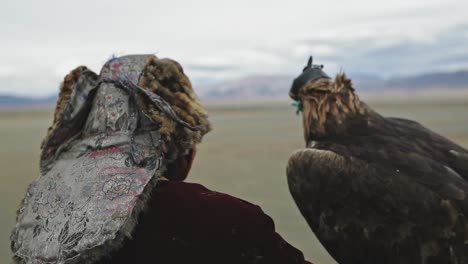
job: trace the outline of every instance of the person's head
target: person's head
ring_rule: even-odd
[[[101,130],[109,130],[109,120],[92,116],[113,114],[111,109],[115,106],[105,98],[101,100],[100,95],[105,94],[110,97],[123,91],[131,96],[128,100],[135,98],[135,103],[139,111],[157,125],[151,129],[157,130],[160,136],[162,152],[164,157],[163,170],[163,176],[172,180],[181,180],[185,179],[189,171],[196,152],[196,146],[211,129],[206,110],[197,97],[188,78],[179,63],[170,59],[160,59],[153,55],[131,55],[109,60],[102,68],[99,76],[84,66],[78,67],[65,77],[62,84],[54,116],[54,121],[43,143],[43,154],[53,151],[69,136],[76,133],[88,134],[97,133],[98,128],[91,128],[95,130],[90,132],[90,121],[96,119],[95,123],[107,123]],[[74,118],[71,125],[64,124],[64,116],[68,115],[70,111],[81,112],[81,122]],[[85,104],[94,105],[104,102],[111,105],[100,111],[93,111],[94,107]],[[137,131],[141,129],[142,123],[139,119]],[[63,127],[72,127],[68,130],[63,134]],[[111,130],[104,133],[117,133]],[[106,87],[113,87],[119,89],[110,89]],[[60,133],[64,136],[56,136]]]

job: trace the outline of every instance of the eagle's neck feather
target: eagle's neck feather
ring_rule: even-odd
[[[334,137],[345,137],[354,133],[360,133],[379,120],[380,116],[364,103],[359,98],[351,87],[342,87],[331,92],[324,93],[316,92],[308,93],[302,97],[303,109],[303,118],[304,134],[306,142],[313,140],[319,140]],[[337,85],[335,81],[332,85]]]

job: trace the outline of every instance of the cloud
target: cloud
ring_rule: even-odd
[[[0,78],[6,78],[14,76],[17,72],[18,74],[18,70],[17,70],[13,67],[9,65],[0,65]]]
[[[309,55],[314,55],[316,63],[325,64],[325,69],[333,73],[343,69],[347,71],[387,76],[442,70],[454,70],[468,67],[466,60],[468,37],[467,2],[452,0],[409,1],[403,0],[386,1],[358,0],[347,2],[333,0],[320,2],[305,0],[279,2],[263,0],[254,1],[242,0],[229,2],[213,0],[188,1],[136,0],[131,3],[117,0],[105,0],[97,2],[89,0],[71,3],[55,0],[6,2],[0,11],[0,36],[8,41],[0,42],[0,56],[2,60],[0,68],[0,93],[47,95],[55,92],[64,75],[78,65],[86,65],[96,72],[111,54],[154,53],[160,57],[169,57],[177,60],[183,65],[194,84],[199,85],[255,74],[280,74],[295,75],[300,72]]]
[[[331,47],[324,51],[318,50],[310,54],[315,56],[315,62],[325,64],[327,69],[335,72],[344,69],[345,71],[372,74],[387,77],[397,75],[410,75],[433,71],[443,71],[452,70],[457,67],[468,69],[468,62],[467,58],[468,50],[466,35],[468,31],[467,25],[457,25],[436,33],[428,33],[425,39],[415,38],[404,33],[395,34],[367,31],[367,34],[358,34],[352,38],[348,36],[340,37],[335,36],[331,39],[323,38],[302,40],[296,47],[301,50],[308,50],[304,47],[310,46],[311,52],[316,47],[326,46]],[[303,64],[308,54],[302,55],[300,59],[297,52],[293,51],[290,57],[298,63]]]

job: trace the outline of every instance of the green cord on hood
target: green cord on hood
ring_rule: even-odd
[[[300,101],[295,101],[291,103],[291,106],[293,106],[297,108],[296,111],[296,115],[299,115],[300,112],[302,112],[303,108],[302,102]]]

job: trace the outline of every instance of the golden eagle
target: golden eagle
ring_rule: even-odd
[[[287,168],[288,183],[291,194],[310,227],[327,250],[340,263],[397,263],[401,264],[436,263],[468,263],[468,151],[460,146],[413,121],[399,118],[384,117],[362,102],[356,94],[351,81],[345,74],[338,74],[333,81],[322,70],[323,66],[313,65],[311,59],[301,75],[295,79],[290,92],[291,98],[298,101],[302,111],[306,148],[298,150],[290,157]]]

